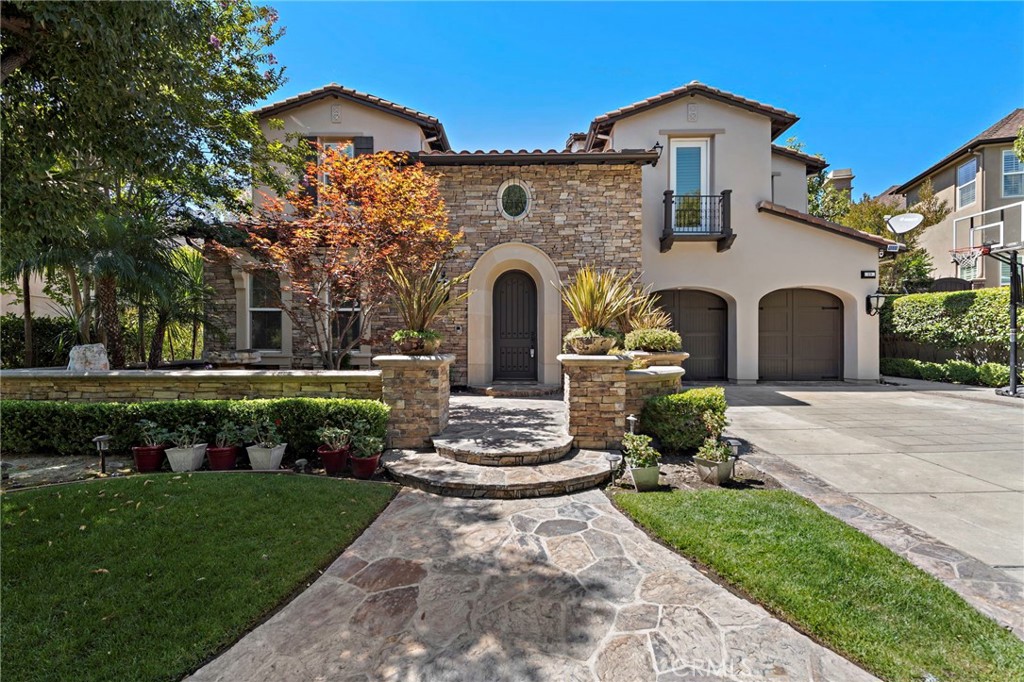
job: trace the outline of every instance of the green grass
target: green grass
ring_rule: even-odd
[[[317,574],[373,520],[395,495],[392,486],[313,477],[231,474],[137,476],[8,493],[2,496],[2,667],[4,680],[176,680],[234,641]]]
[[[968,682],[1024,680],[1024,643],[979,613],[941,583],[871,539],[788,491],[749,491],[707,490],[669,493],[618,493],[614,501],[640,524],[686,556],[705,565],[775,613],[885,680],[919,682],[929,673],[942,682]]]

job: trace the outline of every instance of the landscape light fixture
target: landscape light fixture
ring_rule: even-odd
[[[626,418],[629,423],[629,433],[632,434],[635,432],[635,425],[638,419],[635,415],[631,414]]]
[[[110,435],[101,435],[92,439],[92,442],[95,443],[100,454],[101,474],[106,474],[106,463],[105,461],[106,453],[109,448]]]
[[[885,302],[885,296],[879,291],[874,292],[876,293],[868,294],[866,298],[866,310],[869,316],[876,316],[880,313],[881,309]]]

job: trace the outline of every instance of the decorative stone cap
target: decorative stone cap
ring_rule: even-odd
[[[380,377],[380,370],[268,370],[223,369],[171,370],[162,369],[152,370],[87,370],[39,369],[5,369],[0,372],[0,377],[7,379],[59,379],[92,377],[115,380],[148,380],[187,379],[212,379],[235,378],[278,380],[286,378],[300,378],[313,376],[323,378],[347,378]]]
[[[391,366],[405,366],[416,365],[427,368],[440,367],[448,366],[455,361],[455,354],[413,355],[396,355],[382,355],[373,357],[372,362],[377,365],[384,367]]]
[[[580,366],[592,365],[593,366],[627,367],[632,363],[632,359],[625,355],[593,355],[559,354],[556,359],[561,363],[565,365]]]
[[[645,366],[680,365],[691,356],[689,353],[684,351],[664,352],[626,351],[628,355]]]
[[[678,379],[684,375],[685,371],[682,367],[674,366],[654,366],[643,369],[631,370],[626,370],[626,380],[630,382],[650,382],[674,377]]]

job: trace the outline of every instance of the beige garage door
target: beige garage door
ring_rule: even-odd
[[[788,289],[772,292],[761,299],[759,313],[759,375],[761,380],[837,380],[842,378],[842,302],[830,293],[809,289]]]
[[[673,328],[682,335],[683,349],[691,355],[683,365],[686,371],[685,379],[696,380],[725,380],[727,371],[727,305],[724,299],[712,293],[696,290],[668,290],[657,292],[660,297],[659,305],[673,318]]]

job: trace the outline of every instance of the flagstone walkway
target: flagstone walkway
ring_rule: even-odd
[[[603,492],[593,490],[564,497],[515,500],[450,499],[406,488],[379,518],[307,591],[189,679],[259,681],[396,680],[465,681],[532,680],[631,682],[644,680],[823,681],[871,680],[875,678],[702,575],[685,560],[648,538],[612,506]]]

